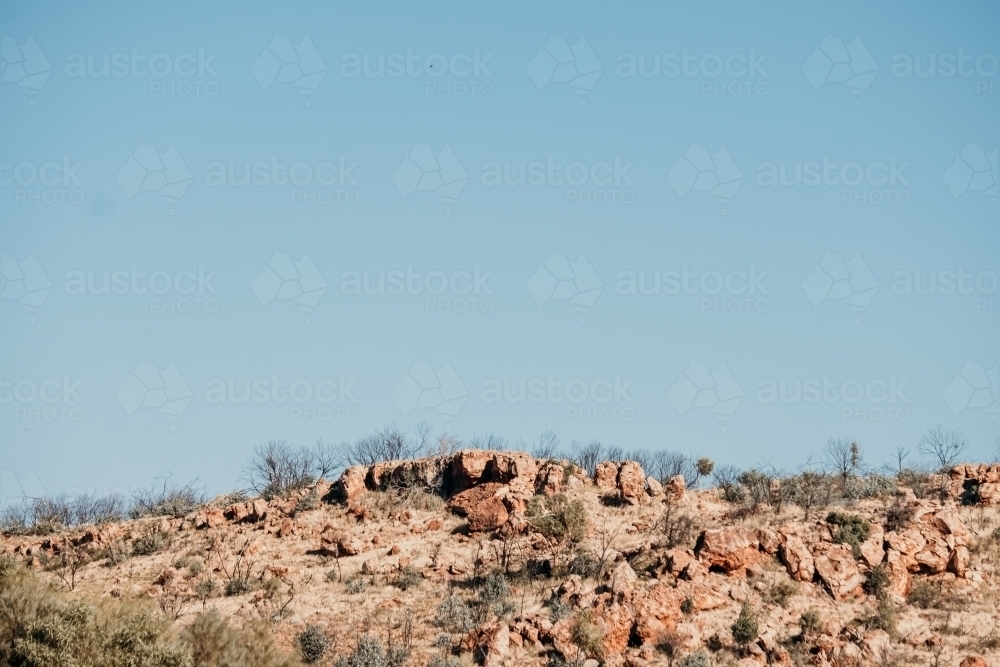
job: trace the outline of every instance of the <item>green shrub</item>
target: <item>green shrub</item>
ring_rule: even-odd
[[[597,577],[600,572],[601,566],[599,561],[592,552],[581,550],[576,552],[569,568],[572,574],[576,574],[584,578],[592,578]]]
[[[241,627],[233,627],[215,609],[200,614],[181,633],[182,643],[188,647],[193,658],[193,667],[293,667],[302,664],[291,655],[281,650],[272,639],[270,623],[260,620],[246,623]],[[132,663],[121,663],[130,667]]]
[[[296,642],[303,657],[303,661],[309,664],[315,663],[322,659],[329,647],[329,640],[322,631],[316,625],[308,625],[296,638]]]
[[[529,502],[526,514],[535,530],[547,537],[553,537],[559,539],[567,538],[575,542],[582,541],[586,534],[587,520],[585,505],[579,500],[569,500],[565,494],[557,494],[550,497],[536,496]]]
[[[574,620],[570,629],[571,640],[582,652],[599,660],[603,658],[604,652],[603,641],[604,637],[602,629],[594,623],[588,612],[581,612]]]
[[[471,610],[466,602],[456,595],[449,595],[437,607],[434,624],[450,632],[463,633],[475,626]]]
[[[684,614],[689,615],[693,613],[695,609],[694,604],[694,600],[689,597],[683,600],[680,605],[680,609]]]
[[[887,510],[886,517],[886,531],[890,531],[901,532],[907,528],[915,515],[915,509],[913,505],[896,502]]]
[[[911,589],[907,597],[907,602],[912,605],[925,609],[931,608],[936,606],[940,603],[941,595],[940,587],[925,578],[914,578]]]
[[[820,633],[822,624],[820,615],[818,611],[814,609],[810,609],[801,615],[799,623],[802,633],[807,636]]]
[[[432,657],[428,663],[428,667],[464,667],[464,663],[457,657],[439,654]]]
[[[505,616],[514,610],[513,604],[510,600],[511,592],[507,579],[504,575],[497,573],[487,576],[478,583],[476,599],[474,609],[476,619],[480,624],[486,622],[492,614],[499,618]]]
[[[564,602],[559,597],[553,597],[546,603],[550,610],[550,620],[555,623],[569,616],[572,612],[572,607]]]
[[[885,594],[888,588],[891,583],[888,568],[881,564],[867,571],[863,585],[864,591],[870,595],[881,597]]]
[[[871,629],[883,630],[891,634],[895,634],[896,624],[896,609],[894,604],[888,596],[884,595],[879,597],[877,606],[874,613],[866,619],[866,626]]]
[[[252,591],[254,587],[252,582],[248,579],[243,577],[235,577],[226,582],[225,589],[224,589],[226,597],[232,597],[246,594]]]
[[[142,556],[153,555],[163,550],[169,544],[169,536],[165,533],[157,531],[149,531],[138,537],[133,541],[132,550],[134,555]]]
[[[422,582],[423,578],[421,571],[412,565],[408,565],[399,571],[395,581],[395,586],[404,591],[416,587]]]
[[[769,602],[780,606],[786,608],[790,598],[798,592],[799,588],[798,583],[789,579],[784,579],[775,584],[766,592],[765,599]]]
[[[679,664],[679,667],[710,667],[710,659],[708,654],[704,649],[700,649],[695,652],[690,654],[683,658]]]
[[[756,639],[758,635],[758,620],[756,614],[750,605],[749,601],[744,601],[741,608],[741,611],[735,623],[731,626],[731,630],[734,641],[738,644],[743,645],[748,644]]]
[[[367,586],[367,581],[364,577],[358,576],[349,577],[345,582],[345,589],[348,594],[354,595],[359,594],[365,590]]]
[[[210,577],[201,580],[196,583],[194,587],[194,591],[197,597],[204,602],[205,601],[217,595],[220,587],[218,581],[215,579]]]
[[[297,514],[317,509],[319,506],[320,500],[319,495],[315,489],[311,489],[299,498],[293,511],[293,514]]]
[[[859,545],[868,539],[870,532],[870,524],[860,516],[836,512],[832,512],[826,517],[827,522],[833,524],[836,528],[833,532],[833,541],[837,543],[846,544],[851,547],[853,555],[858,559],[861,555]]]

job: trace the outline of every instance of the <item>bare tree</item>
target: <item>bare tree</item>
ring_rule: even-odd
[[[720,492],[724,500],[732,502],[739,501],[743,493],[739,479],[741,471],[738,467],[731,465],[724,465],[715,469],[713,473],[713,483]]]
[[[595,439],[583,445],[578,441],[574,441],[570,444],[573,451],[573,461],[586,472],[589,477],[593,478],[596,473],[596,468],[598,464],[606,460],[603,446],[600,441]]]
[[[555,459],[560,457],[560,442],[555,432],[551,430],[546,430],[534,442],[531,449],[532,456],[538,459]]]
[[[318,477],[325,477],[343,467],[343,454],[344,444],[337,446],[323,441],[322,438],[317,438],[312,452],[314,469],[313,472]]]
[[[475,436],[470,439],[470,446],[475,449],[479,449],[487,451],[505,451],[509,448],[507,440],[501,436],[497,436],[492,433],[485,436]]]
[[[244,468],[243,478],[255,492],[264,496],[280,495],[289,491],[307,486],[315,480],[315,465],[313,453],[305,448],[290,444],[283,440],[272,440],[254,447],[254,452],[250,460]]]
[[[909,456],[909,450],[904,447],[899,443],[896,448],[897,474],[902,472],[904,468],[904,463],[905,459]]]
[[[824,457],[827,465],[833,473],[841,477],[842,482],[845,487],[851,477],[857,476],[863,464],[863,453],[860,446],[855,439],[843,438],[831,438],[824,449]]]
[[[944,471],[954,466],[960,459],[967,448],[968,444],[963,434],[958,430],[945,431],[941,425],[928,429],[918,442],[918,448],[920,452],[936,461],[939,465],[939,469]]]
[[[353,465],[372,465],[379,462],[406,459],[414,457],[419,453],[421,444],[412,442],[405,435],[395,424],[391,424],[381,430],[369,435],[363,436],[347,447],[346,454],[347,461]]]

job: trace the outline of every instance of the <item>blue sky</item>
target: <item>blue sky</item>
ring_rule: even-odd
[[[464,437],[493,432],[515,441],[553,428],[563,441],[595,438],[624,447],[670,448],[747,466],[767,462],[790,470],[837,436],[857,437],[876,465],[936,424],[963,430],[977,459],[990,456],[997,438],[996,368],[1000,357],[1000,221],[996,198],[1000,51],[994,3],[705,3],[697,4],[506,3],[502,8],[443,2],[437,6],[241,3],[79,6],[0,2],[4,71],[0,92],[0,252],[4,253],[0,340],[0,495],[17,495],[17,480],[35,479],[47,491],[132,488],[168,471],[183,480],[199,477],[213,492],[230,489],[252,445],[270,439],[346,441],[392,421],[407,429],[422,421]]]

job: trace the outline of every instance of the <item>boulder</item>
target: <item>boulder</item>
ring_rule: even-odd
[[[615,462],[609,461],[605,461],[598,464],[595,471],[594,480],[595,484],[601,489],[607,491],[613,490],[617,487],[618,471],[618,467]]]
[[[818,554],[814,555],[815,568],[817,573],[827,589],[836,600],[842,600],[860,595],[864,578],[858,568],[850,546],[843,544],[823,544]]]
[[[609,587],[614,594],[624,599],[630,599],[635,591],[635,586],[638,580],[636,573],[626,560],[622,560],[613,568],[609,574]]]
[[[503,502],[498,495],[506,490],[505,485],[494,482],[480,485],[459,493],[450,500],[448,504],[449,508],[456,513],[467,518],[470,532],[482,532],[496,530],[508,520],[509,513]]]
[[[557,464],[545,464],[539,471],[536,479],[535,486],[536,492],[549,496],[556,495],[562,491],[565,472],[562,466]]]
[[[976,655],[968,655],[959,663],[959,667],[989,667],[987,662],[983,657]]]
[[[664,492],[667,500],[674,503],[682,501],[684,499],[685,491],[685,483],[683,475],[676,475],[669,479],[664,488]]]
[[[328,526],[323,531],[320,536],[320,540],[319,551],[324,554],[339,557],[347,557],[360,554],[365,549],[360,540],[347,534],[344,531]]]
[[[654,477],[650,475],[646,477],[647,492],[653,497],[660,497],[664,495],[663,485]]]
[[[873,524],[869,538],[859,546],[862,559],[868,567],[872,568],[882,563],[885,557],[884,542],[884,533],[881,527]]]
[[[499,665],[508,654],[510,649],[510,628],[504,621],[499,622],[490,623],[470,631],[462,640],[460,645],[462,649],[471,652],[475,661],[487,667]]]
[[[353,466],[347,468],[343,473],[335,485],[335,487],[344,501],[349,501],[354,500],[362,495],[367,491],[366,480],[368,470],[366,466]]]
[[[724,528],[706,530],[699,536],[695,551],[700,562],[708,568],[721,570],[727,574],[738,573],[745,573],[747,568],[759,563],[768,557],[759,550],[760,544],[755,530],[741,527],[728,527]]]
[[[617,488],[621,498],[626,504],[633,505],[638,505],[642,503],[646,500],[645,481],[645,475],[640,465],[633,461],[624,461],[618,471],[617,484]]]
[[[812,581],[815,573],[815,564],[811,553],[798,535],[789,535],[780,546],[778,551],[779,559],[785,566],[790,576],[794,579],[800,581]]]

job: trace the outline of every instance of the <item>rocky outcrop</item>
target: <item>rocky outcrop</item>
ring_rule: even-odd
[[[734,527],[706,530],[700,535],[695,550],[698,560],[711,570],[720,571],[729,574],[745,574],[748,569],[767,559],[767,555],[761,552],[757,531],[749,528]]]
[[[667,500],[673,503],[677,503],[683,500],[685,495],[685,481],[683,475],[676,475],[668,480],[667,484],[663,488]]]
[[[449,508],[456,513],[467,518],[470,532],[494,531],[498,529],[509,519],[509,511],[502,498],[505,492],[509,491],[509,487],[499,483],[491,482],[460,492],[451,499],[448,504]]]
[[[823,544],[817,546],[818,553],[814,556],[815,569],[818,576],[834,599],[841,600],[862,595],[861,585],[864,579],[855,560],[850,546],[843,544]]]
[[[955,465],[948,473],[948,492],[951,497],[968,504],[1000,505],[1000,463],[986,464],[966,464]]]

